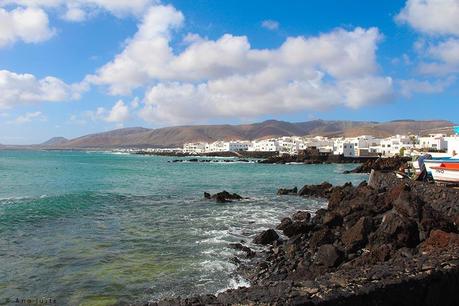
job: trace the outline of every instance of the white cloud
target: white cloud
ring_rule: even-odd
[[[359,28],[349,31],[341,29],[311,37],[289,37],[280,47],[272,49],[253,49],[246,36],[223,35],[218,40],[211,40],[189,33],[183,41],[187,44],[182,52],[176,53],[171,46],[172,32],[183,24],[184,16],[172,6],[157,6],[151,8],[144,17],[135,36],[129,40],[124,50],[111,61],[99,69],[95,74],[87,77],[88,82],[99,85],[107,85],[110,93],[115,95],[128,94],[135,88],[149,86],[140,115],[145,121],[156,122],[179,123],[201,121],[213,117],[250,117],[272,113],[284,113],[307,109],[324,109],[341,105],[357,107],[390,99],[392,94],[392,79],[379,75],[376,60],[376,50],[382,34],[375,28],[365,29]]]
[[[274,20],[264,20],[263,22],[262,20],[261,26],[266,29],[271,30],[277,30],[279,27],[279,22],[278,22]]]
[[[453,77],[442,80],[438,80],[434,82],[426,80],[421,81],[416,79],[400,80],[399,83],[400,89],[400,93],[404,96],[408,98],[412,97],[413,94],[418,93],[431,94],[444,92],[443,91],[447,88],[453,84],[457,79]]]
[[[2,8],[0,8],[0,48],[14,43],[19,40],[29,43],[38,43],[47,40],[54,35],[54,31],[49,26],[49,22],[47,14],[42,9],[29,7],[31,8],[17,8],[9,11]]]
[[[108,115],[105,119],[108,122],[116,122],[118,123],[126,121],[129,117],[129,111],[128,106],[126,106],[122,100],[120,100],[116,102],[116,103],[112,108]]]
[[[408,0],[402,11],[397,15],[396,20],[403,23],[407,23],[417,31],[432,35],[459,35],[459,0]]]
[[[92,14],[98,10],[104,10],[109,12],[116,16],[121,17],[128,15],[136,15],[138,16],[142,14],[146,8],[156,3],[156,0],[0,0],[0,6],[15,5],[26,7],[31,7],[50,8],[57,9],[64,12],[63,17],[71,21],[81,21],[85,19],[87,14]]]
[[[37,111],[38,112],[30,112],[23,115],[18,116],[15,120],[8,122],[11,124],[24,124],[30,122],[34,120],[46,121],[46,119],[41,112]]]
[[[429,47],[424,50],[424,55],[433,61],[422,62],[419,66],[419,71],[424,74],[439,75],[453,74],[459,72],[459,39],[450,38],[439,43]]]
[[[19,74],[5,70],[0,70],[0,109],[4,109],[11,108],[20,104],[24,104],[42,102],[57,102],[75,99],[79,98],[81,93],[86,89],[84,85],[80,84],[69,85],[57,78],[49,76],[42,79],[37,79],[33,74]]]

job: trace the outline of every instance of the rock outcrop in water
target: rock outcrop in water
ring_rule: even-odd
[[[408,158],[397,156],[386,158],[379,158],[375,160],[369,160],[365,162],[361,165],[355,169],[350,171],[345,171],[345,173],[369,173],[373,170],[378,171],[398,171],[402,167],[406,167],[407,163],[410,159]]]
[[[370,186],[364,183],[356,187],[349,184],[339,187],[327,187],[328,192],[324,194],[329,200],[327,209],[320,209],[313,218],[305,212],[296,213],[290,218],[283,219],[276,229],[288,238],[283,240],[275,239],[274,230],[269,230],[259,235],[267,238],[272,245],[264,252],[255,257],[251,266],[241,266],[240,272],[251,281],[252,287],[229,290],[216,296],[211,295],[185,299],[174,299],[147,305],[258,305],[404,305],[458,305],[459,269],[459,191],[424,183],[396,179],[392,174],[378,173]]]
[[[214,200],[218,203],[226,203],[231,202],[235,200],[241,200],[244,198],[243,197],[235,193],[232,193],[232,194],[224,190],[224,191],[212,195],[206,192],[204,192],[204,198],[207,199]]]

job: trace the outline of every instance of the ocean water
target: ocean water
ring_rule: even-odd
[[[237,251],[227,248],[228,243],[244,240],[249,244],[254,235],[263,229],[275,226],[281,218],[301,209],[313,212],[327,204],[323,200],[276,195],[277,188],[299,186],[328,181],[336,185],[347,182],[360,183],[367,176],[355,174],[342,175],[343,170],[352,169],[355,165],[270,165],[251,163],[168,163],[174,158],[117,154],[106,152],[86,152],[0,151],[0,305],[9,305],[17,299],[53,298],[61,305],[122,305],[167,297],[219,292],[225,289],[249,284],[235,273],[235,266],[231,262]],[[223,190],[236,192],[250,199],[226,204],[219,204],[202,199],[204,191],[215,193]]]

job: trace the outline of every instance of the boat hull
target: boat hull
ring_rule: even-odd
[[[425,166],[428,173],[432,173],[433,172],[433,168],[436,167],[440,166],[440,165],[445,163],[452,164],[459,164],[459,159],[440,159],[436,160],[434,159],[430,159],[424,161]]]
[[[432,175],[435,181],[437,182],[450,183],[459,184],[459,164],[442,163],[440,166],[432,168]]]

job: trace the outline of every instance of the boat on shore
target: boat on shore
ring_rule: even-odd
[[[446,183],[459,184],[459,161],[456,163],[442,163],[438,166],[431,167],[432,171],[432,175],[436,183],[437,182],[442,183]]]

